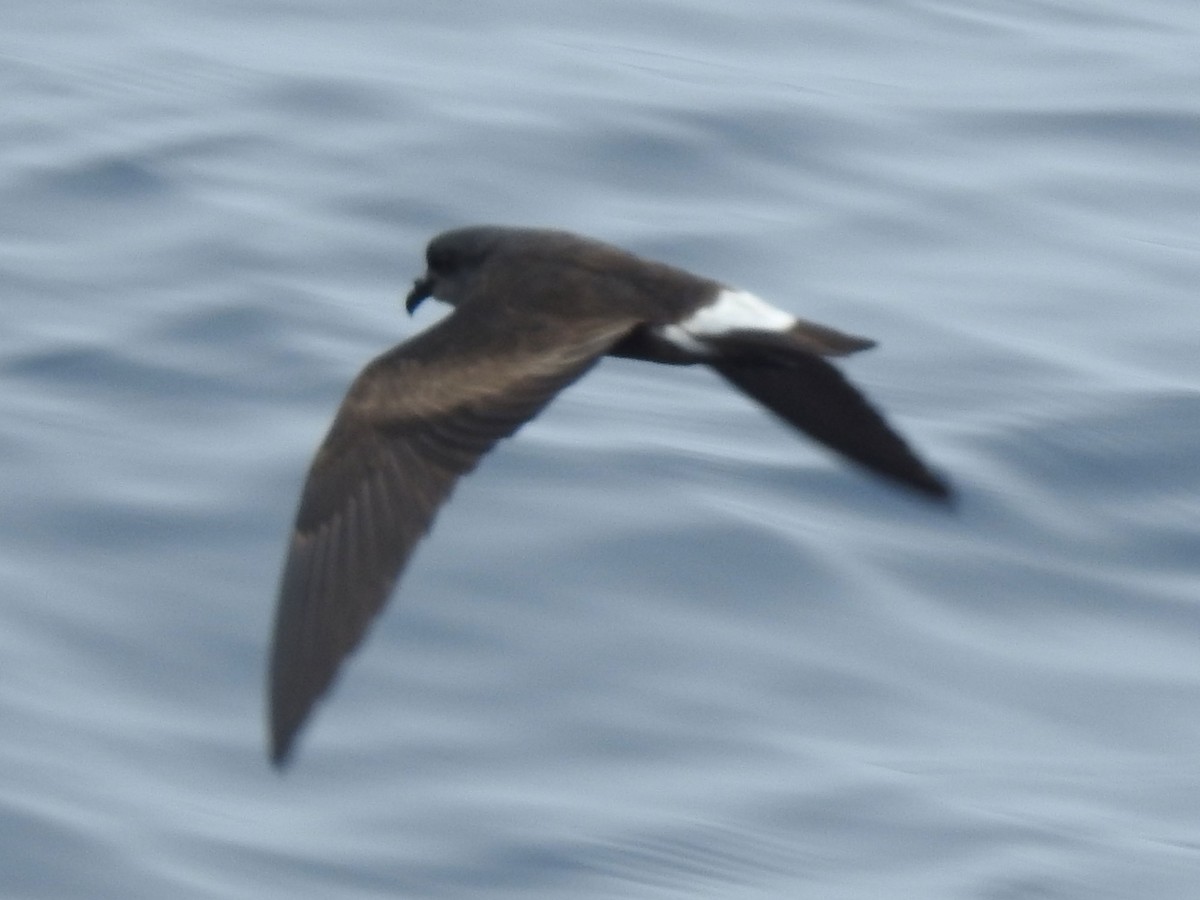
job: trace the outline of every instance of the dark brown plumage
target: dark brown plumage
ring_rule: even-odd
[[[387,599],[413,551],[457,482],[501,439],[509,436],[606,354],[673,364],[705,363],[784,420],[871,471],[939,500],[950,492],[840,372],[822,358],[864,350],[874,342],[791,317],[742,292],[595,241],[556,231],[478,227],[448,232],[432,240],[427,250],[428,269],[407,299],[410,311],[431,294],[456,306],[451,316],[371,362],[354,381],[317,453],[304,486],[281,583],[269,672],[271,758],[282,766],[302,725]]]

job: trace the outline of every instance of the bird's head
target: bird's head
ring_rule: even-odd
[[[406,308],[411,315],[423,301],[430,296],[454,306],[467,296],[485,262],[505,233],[507,229],[485,226],[478,226],[444,232],[431,240],[426,249],[427,270],[424,275],[416,280],[406,299]]]

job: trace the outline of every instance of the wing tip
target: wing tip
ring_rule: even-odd
[[[304,715],[297,719],[285,715],[283,707],[277,695],[273,695],[268,712],[268,757],[271,764],[275,769],[282,772],[288,766],[297,736],[304,722]]]
[[[939,504],[949,509],[957,508],[958,496],[954,488],[946,478],[927,470],[916,476],[903,479],[902,483],[917,492],[919,496],[928,501]]]
[[[290,762],[293,735],[281,736],[276,734],[271,737],[269,752],[269,760],[273,768],[281,773],[286,770]]]

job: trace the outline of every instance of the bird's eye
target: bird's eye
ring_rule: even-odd
[[[439,247],[430,249],[428,254],[427,261],[430,268],[435,271],[443,273],[447,272],[454,268],[454,255],[445,248]]]

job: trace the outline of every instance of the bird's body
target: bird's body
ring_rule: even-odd
[[[353,383],[313,463],[303,491],[280,590],[269,675],[272,760],[282,765],[302,724],[387,599],[410,556],[458,479],[501,439],[509,436],[606,354],[675,365],[706,364],[784,420],[867,469],[938,500],[950,492],[826,358],[873,347],[873,342],[799,319],[749,294],[593,240],[558,231],[476,226],[440,234],[427,247],[428,270],[408,295],[409,312],[430,295],[456,307],[448,317],[369,363]]]

